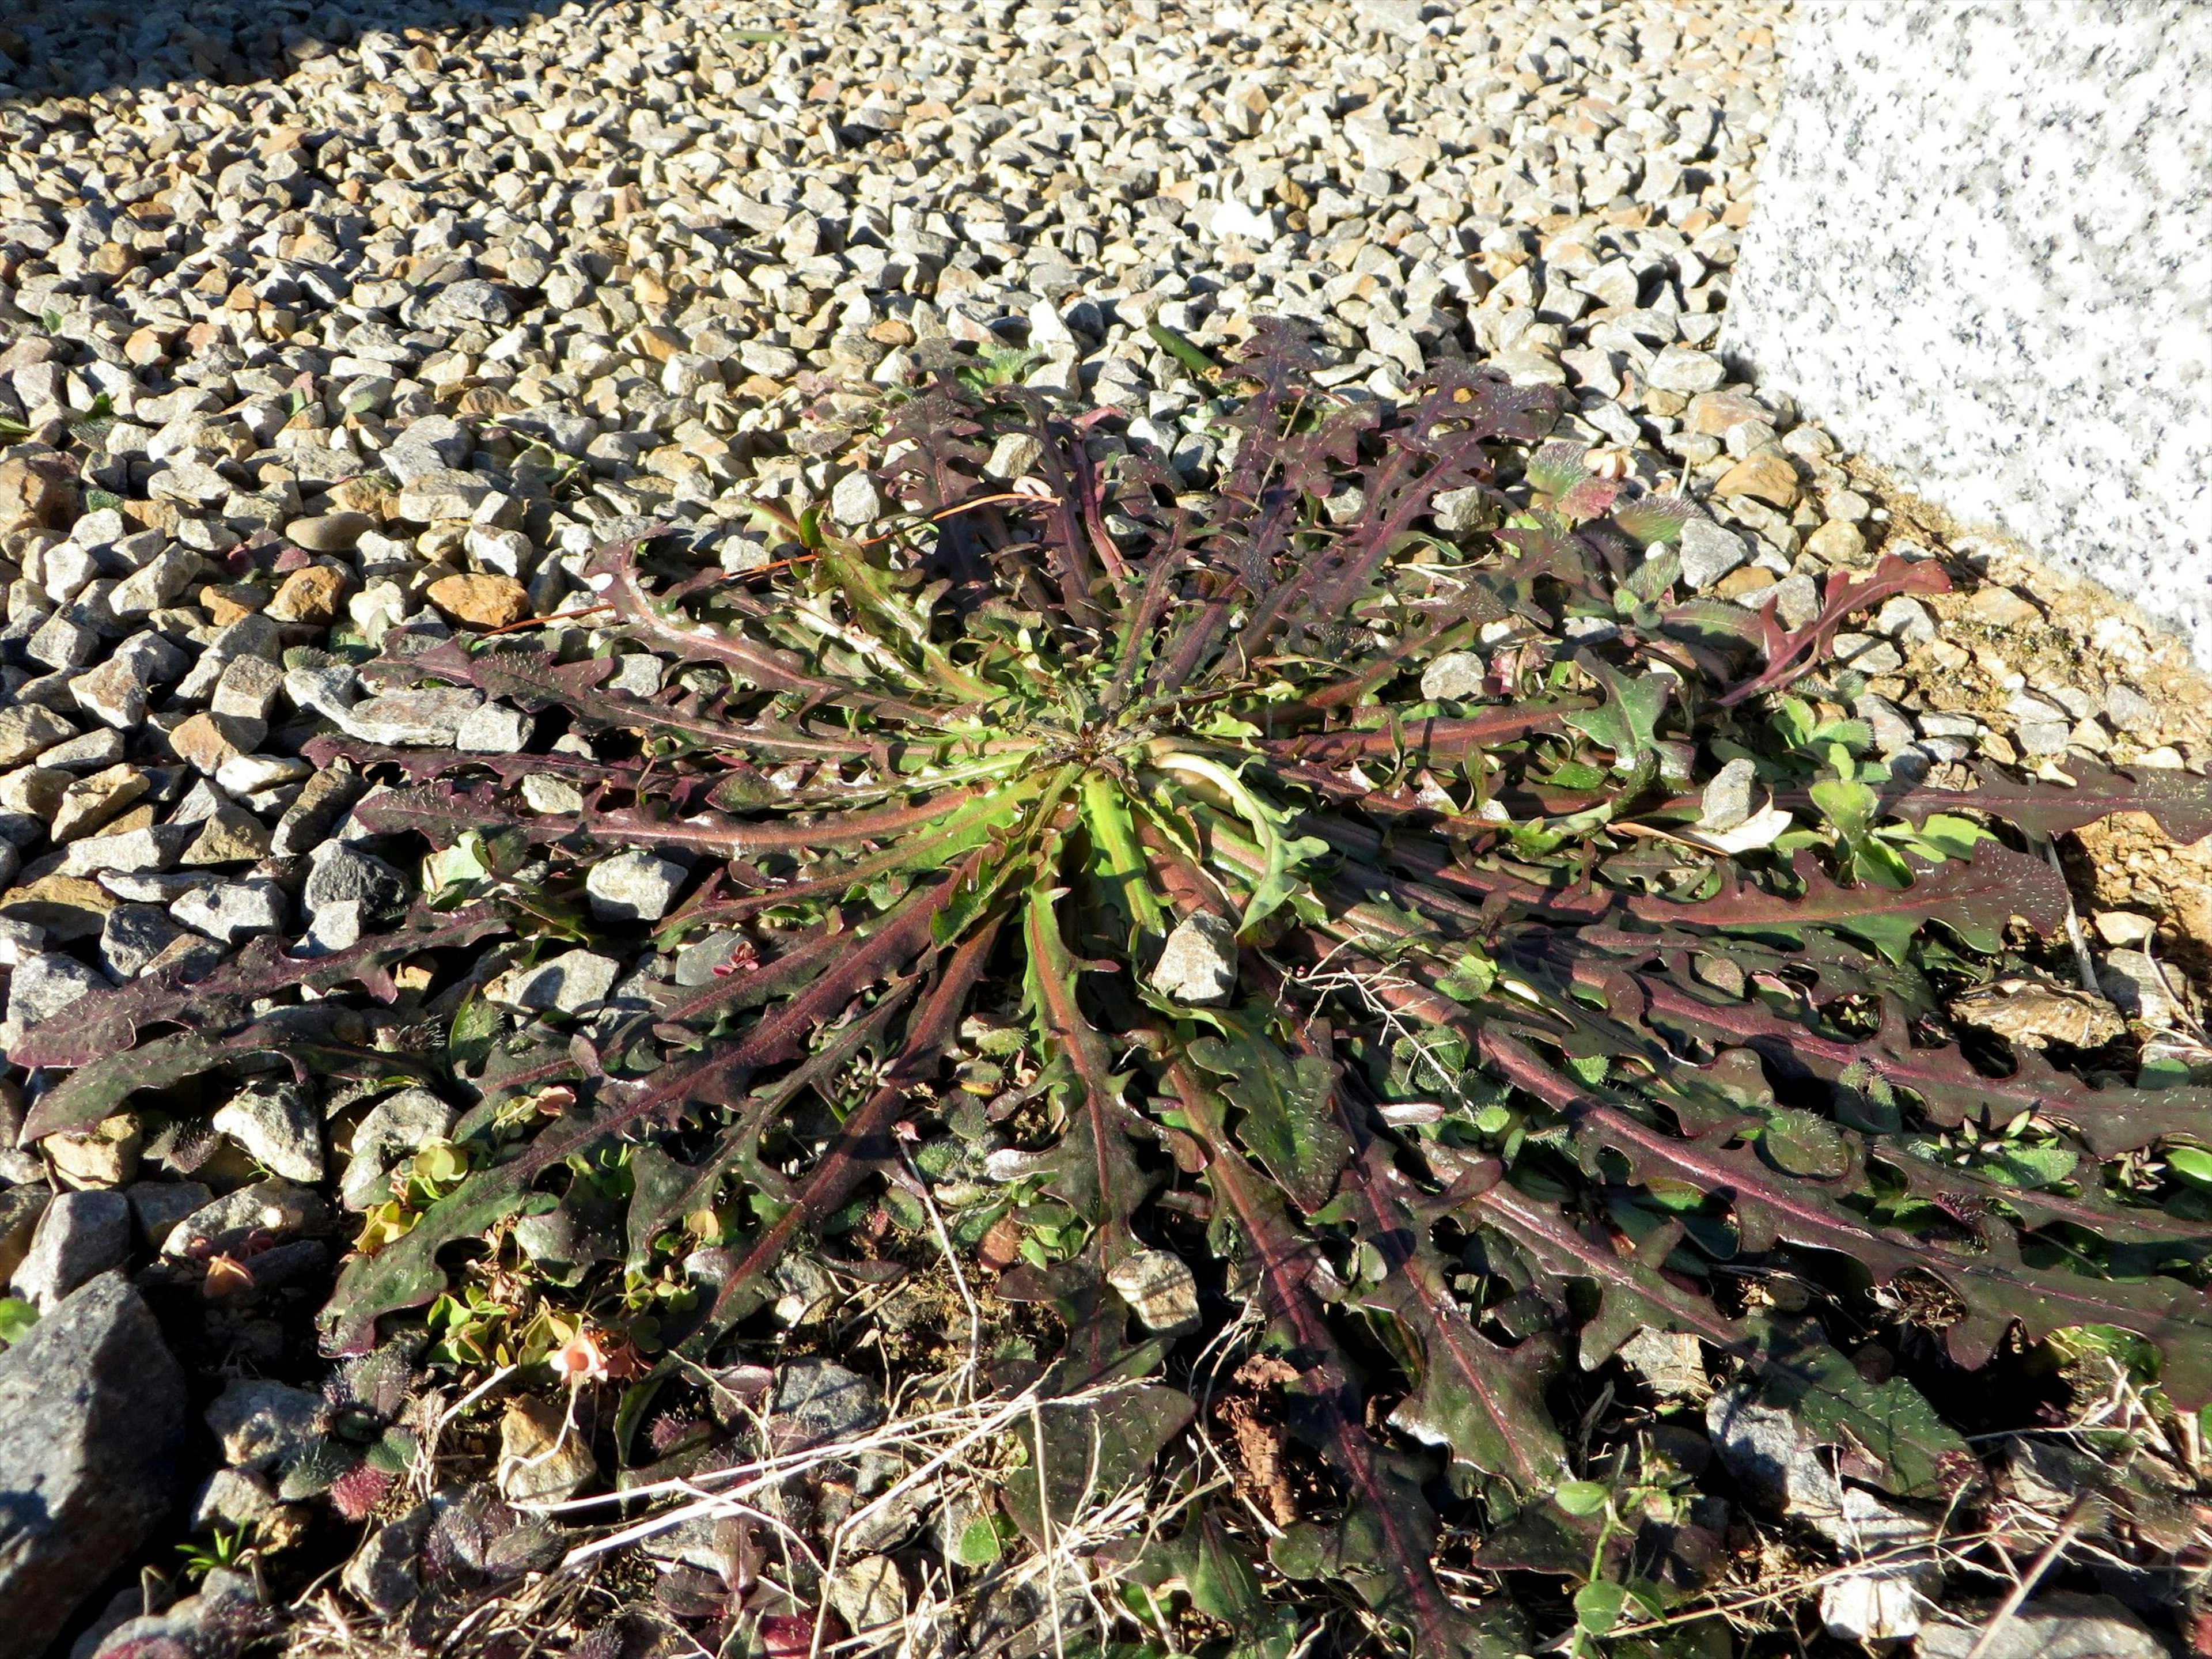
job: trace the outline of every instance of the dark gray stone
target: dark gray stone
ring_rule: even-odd
[[[1723,330],[1724,355],[1968,526],[1996,526],[2039,556],[2089,575],[2187,635],[2200,663],[2212,654],[2212,383],[2205,343],[2206,245],[2212,240],[2212,128],[2199,113],[2212,71],[2212,11],[2194,0],[1897,0],[1802,7],[1794,20],[1780,112],[1764,159]]]
[[[184,1377],[142,1298],[119,1273],[109,1273],[79,1288],[0,1358],[0,1659],[31,1659],[48,1644],[83,1600],[134,1553],[176,1504],[185,1428]]]

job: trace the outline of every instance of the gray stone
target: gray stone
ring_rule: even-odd
[[[1419,684],[1423,698],[1431,701],[1463,701],[1480,697],[1487,666],[1480,654],[1464,651],[1446,653],[1434,659],[1423,671]]]
[[[2108,955],[2099,979],[2106,996],[2126,1015],[2157,1030],[2173,1026],[2185,1012],[2176,998],[2185,981],[2179,973],[2166,969],[2153,956],[2141,949],[2114,949]]]
[[[1917,0],[1912,3],[1807,7],[1794,26],[1779,114],[1766,151],[1723,329],[1723,350],[1963,524],[1995,524],[2041,556],[2095,578],[2187,636],[2200,662],[2212,664],[2212,375],[2206,372],[2203,305],[2202,251],[2212,237],[2212,199],[2197,185],[2212,172],[2212,125],[2194,115],[2212,68],[2212,12],[2192,0]]]
[[[325,909],[340,902],[358,902],[365,915],[385,915],[405,908],[412,891],[404,873],[381,859],[334,843],[325,843],[313,856],[313,866],[303,890],[302,904],[310,915],[319,915]]]
[[[198,1182],[138,1181],[124,1188],[141,1241],[157,1249],[178,1223],[205,1208],[214,1198],[210,1188]]]
[[[1681,393],[1694,393],[1714,390],[1723,384],[1727,376],[1722,362],[1705,352],[1684,346],[1669,344],[1656,355],[1647,373],[1647,380],[1655,388]]]
[[[307,1086],[287,1081],[243,1090],[211,1115],[211,1127],[228,1137],[272,1174],[295,1182],[311,1183],[323,1179],[325,1158],[320,1117]]]
[[[433,471],[447,471],[465,466],[475,451],[474,439],[466,428],[451,416],[434,415],[420,417],[407,427],[380,457],[386,468],[404,488]],[[477,479],[477,487],[488,491],[489,486]]]
[[[447,746],[453,744],[465,719],[484,701],[481,692],[464,688],[438,688],[386,693],[360,700],[337,721],[349,734],[364,742],[399,746]]]
[[[621,969],[616,959],[582,950],[573,950],[531,967],[513,969],[489,982],[483,993],[488,1000],[526,1009],[574,1012],[605,999]]]
[[[15,1042],[32,1028],[59,1014],[87,994],[106,988],[106,982],[97,971],[68,956],[55,952],[39,952],[27,957],[14,969],[9,983],[6,1021],[0,1028],[0,1042]]]
[[[1911,745],[1916,738],[1912,726],[1893,702],[1868,692],[1856,698],[1851,705],[1854,715],[1868,723],[1878,753],[1887,756]]]
[[[1703,790],[1698,828],[1713,835],[1723,834],[1743,824],[1754,811],[1753,789],[1756,780],[1756,769],[1749,760],[1740,757],[1727,762]]]
[[[340,1585],[379,1615],[389,1618],[403,1611],[421,1591],[416,1565],[430,1526],[442,1504],[432,1499],[372,1532],[342,1569]]]
[[[1483,489],[1474,487],[1442,492],[1435,497],[1431,517],[1437,530],[1446,535],[1465,535],[1485,528],[1493,521],[1492,503]]]
[[[362,1117],[353,1132],[350,1157],[341,1182],[341,1200],[347,1209],[359,1212],[380,1200],[390,1166],[400,1157],[411,1155],[432,1141],[447,1136],[459,1117],[458,1110],[423,1088],[410,1086],[377,1102]]]
[[[407,483],[398,497],[396,509],[399,518],[419,525],[470,519],[494,491],[490,483],[471,473],[447,467],[426,471]]]
[[[1750,551],[1741,537],[1708,519],[1692,517],[1685,523],[1678,545],[1683,583],[1693,590],[1704,591],[1744,562]]]
[[[72,1651],[71,1659],[228,1659],[257,1637],[265,1635],[278,1620],[260,1604],[253,1575],[216,1567],[207,1572],[196,1593],[179,1599],[160,1613],[131,1617],[118,1624],[88,1656]]]
[[[272,856],[288,858],[307,853],[320,845],[367,788],[366,781],[352,772],[330,769],[315,772],[306,782],[270,836],[270,851]]]
[[[1966,1609],[1964,1624],[1931,1623],[1920,1629],[1917,1648],[1917,1659],[2162,1659],[2169,1651],[2124,1604],[2108,1596],[2056,1593],[2041,1595],[2021,1605],[1982,1643],[1989,1615],[1980,1608]]]
[[[593,915],[603,920],[657,920],[665,915],[681,890],[688,874],[681,865],[643,851],[629,851],[595,861],[587,873],[586,885]]]
[[[1197,1288],[1192,1271],[1181,1257],[1168,1250],[1137,1250],[1115,1262],[1106,1277],[1145,1328],[1167,1335],[1197,1329],[1201,1322]]]
[[[831,514],[840,526],[855,530],[872,523],[884,514],[884,503],[875,483],[866,472],[854,471],[838,480],[831,493]]]
[[[780,1372],[769,1414],[772,1433],[783,1449],[814,1445],[862,1431],[882,1419],[882,1393],[876,1383],[833,1362],[819,1358],[804,1358],[789,1360]]]
[[[173,1259],[204,1260],[212,1254],[235,1250],[257,1235],[265,1239],[282,1239],[327,1228],[334,1218],[331,1205],[318,1193],[276,1177],[247,1185],[216,1199],[178,1223],[161,1243],[161,1255]]]
[[[265,1379],[234,1377],[205,1411],[204,1420],[219,1442],[225,1463],[229,1467],[265,1474],[290,1461],[319,1437],[317,1427],[325,1403],[321,1394]]]
[[[225,1468],[216,1471],[204,1484],[194,1501],[190,1524],[195,1534],[206,1534],[219,1527],[232,1527],[258,1522],[273,1515],[280,1506],[272,1488],[262,1476],[246,1470]]]
[[[171,915],[190,929],[232,945],[252,935],[277,930],[285,921],[288,907],[283,891],[270,880],[254,880],[241,882],[213,882],[177,900],[169,908]]]
[[[504,292],[492,283],[478,278],[467,278],[448,284],[436,292],[422,308],[420,321],[431,327],[456,328],[474,325],[503,328],[514,316],[514,305]]]
[[[459,751],[478,753],[520,753],[527,744],[532,727],[532,717],[515,708],[501,703],[487,702],[465,716],[455,732],[454,746]]]
[[[94,1277],[125,1265],[131,1248],[131,1224],[129,1203],[119,1192],[96,1189],[62,1192],[47,1205],[33,1235],[30,1249],[11,1276],[12,1292],[46,1313]]]
[[[1153,988],[1164,997],[1188,1005],[1201,1006],[1224,1001],[1234,989],[1238,969],[1234,925],[1224,919],[1200,912],[1185,918],[1170,934],[1149,979]]]
[[[744,942],[742,935],[725,929],[710,933],[677,951],[672,975],[675,984],[690,989],[713,983],[718,969],[732,961],[738,946]]]
[[[93,1591],[125,1564],[168,1516],[177,1499],[186,1422],[184,1377],[141,1297],[119,1273],[109,1273],[79,1288],[0,1357],[0,1605],[8,1613],[4,1651],[15,1659],[39,1654]]]

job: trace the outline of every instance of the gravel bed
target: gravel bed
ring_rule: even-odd
[[[570,656],[600,646],[580,568],[593,545],[654,519],[677,525],[700,560],[742,571],[776,556],[753,503],[821,504],[849,526],[882,510],[862,468],[875,392],[962,353],[1046,392],[1085,391],[1128,417],[1101,441],[1156,451],[1194,477],[1219,459],[1218,407],[1149,330],[1157,324],[1222,353],[1270,313],[1310,318],[1339,361],[1324,378],[1347,396],[1391,398],[1438,360],[1472,356],[1574,394],[1561,434],[1605,447],[1607,465],[1705,503],[1682,547],[1690,586],[1808,621],[1825,573],[1895,550],[1958,551],[1788,404],[1735,379],[1715,349],[1777,78],[1782,0],[1427,5],[1414,0],[1309,0],[1259,5],[898,3],[794,12],[708,1],[470,9],[283,1],[125,8],[48,0],[0,19],[0,965],[8,980],[0,1050],[89,991],[177,963],[211,963],[264,934],[296,951],[339,949],[409,896],[415,879],[345,841],[359,779],[301,757],[317,735],[513,754],[533,743],[529,715],[360,665],[465,630],[531,629]],[[2071,611],[1996,582],[1931,605],[1900,598],[1838,645],[1867,683],[1853,706],[1899,765],[2098,757],[2196,763],[2203,719],[2158,695],[2181,655],[2109,609]],[[121,1115],[94,1134],[0,1150],[0,1273],[39,1300],[236,1223],[194,1161]],[[313,1102],[261,1088],[215,1116],[230,1165],[258,1170],[260,1224],[309,1231],[371,1160],[439,1133],[440,1103],[331,1137]],[[511,991],[567,1009],[631,969],[597,956]],[[49,1188],[124,1192],[136,1219],[89,1208],[31,1249]],[[613,914],[658,915],[657,872],[609,868]],[[274,1364],[267,1321],[240,1320],[233,1357]],[[649,693],[671,669],[633,655],[616,683]],[[0,1108],[21,1122],[20,1071]],[[532,780],[549,811],[567,786]]]

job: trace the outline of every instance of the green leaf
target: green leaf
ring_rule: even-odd
[[[1571,712],[1563,716],[1564,722],[1613,752],[1615,771],[1626,771],[1651,750],[1657,722],[1666,706],[1672,682],[1659,674],[1632,677],[1585,652],[1577,656],[1576,663],[1606,689],[1607,699],[1598,708]]]
[[[1579,1517],[1593,1516],[1603,1513],[1610,1501],[1610,1492],[1603,1485],[1589,1481],[1569,1481],[1556,1488],[1553,1495],[1554,1502],[1569,1514]]]
[[[1234,1133],[1302,1209],[1311,1212],[1327,1203],[1335,1188],[1338,1173],[1352,1152],[1351,1142],[1335,1121],[1331,1098],[1334,1081],[1329,1066],[1315,1057],[1289,1058],[1264,1035],[1264,1022],[1245,1010],[1223,1018],[1230,1036],[1197,1039],[1188,1046],[1192,1060],[1222,1079],[1218,1085],[1224,1097],[1242,1113]]]
[[[26,1300],[12,1297],[0,1297],[0,1346],[11,1346],[22,1340],[38,1322],[39,1316],[35,1306]]]
[[[2175,1145],[2166,1148],[2165,1158],[2169,1170],[2179,1179],[2203,1190],[2212,1191],[2212,1153],[2194,1146]]]
[[[1577,1626],[1593,1636],[1605,1636],[1618,1622],[1628,1596],[1626,1586],[1601,1579],[1582,1586],[1572,1599]]]
[[[1863,1378],[1848,1357],[1822,1341],[1816,1328],[1754,1325],[1751,1328],[1776,1368],[1764,1376],[1758,1393],[1763,1403],[1793,1413],[1806,1432],[1820,1443],[1845,1446],[1872,1465],[1868,1478],[1884,1489],[1906,1498],[1940,1498],[1979,1469],[1968,1445],[1908,1380],[1894,1375],[1875,1383]]]
[[[1037,1405],[1031,1419],[1012,1431],[1031,1461],[1006,1476],[1004,1498],[1015,1523],[1033,1543],[1044,1545],[1079,1516],[1112,1498],[1148,1468],[1159,1452],[1188,1425],[1196,1409],[1189,1396],[1172,1388],[1149,1384],[1113,1390],[1099,1399],[1082,1402],[1049,1401]]]
[[[980,1516],[969,1522],[962,1533],[956,1547],[956,1558],[960,1565],[973,1568],[986,1566],[997,1560],[1002,1553],[1004,1546],[994,1517]]]

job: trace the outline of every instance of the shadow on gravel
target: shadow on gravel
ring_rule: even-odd
[[[316,55],[380,33],[393,35],[392,57],[411,48],[402,31],[464,29],[516,23],[573,0],[0,0],[0,104],[94,94],[126,86],[151,89],[201,82],[234,85],[286,75]]]

